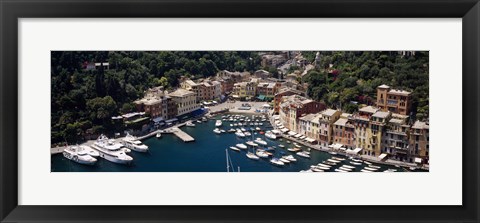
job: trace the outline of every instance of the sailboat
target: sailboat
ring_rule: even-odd
[[[231,172],[235,172],[234,170],[233,163],[230,158],[229,154],[228,153],[228,149],[225,149],[226,155],[226,164],[227,172],[230,172],[230,168],[231,166],[232,170]],[[238,172],[240,172],[240,168],[238,165],[237,169],[238,167]]]

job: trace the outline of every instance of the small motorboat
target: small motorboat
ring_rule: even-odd
[[[250,152],[249,151],[246,155],[249,159],[257,160],[260,158],[254,154]]]
[[[260,138],[256,138],[254,141],[254,142],[259,144],[262,145],[267,145],[267,142],[263,140]]]
[[[345,171],[340,169],[335,169],[335,172],[341,172],[346,173],[349,171]]]
[[[265,152],[260,150],[257,150],[256,153],[257,156],[261,158],[267,158],[268,156],[269,155]]]
[[[379,169],[367,167],[364,167],[365,170],[368,170],[373,172],[378,170]]]
[[[238,130],[235,134],[237,135],[235,136],[241,137],[245,137],[245,134],[243,132],[239,131]]]
[[[214,133],[219,134],[221,133],[220,129],[216,128],[213,130]]]
[[[295,153],[299,156],[306,158],[310,158],[310,155],[306,153],[303,151],[301,152],[300,152]]]
[[[339,161],[344,161],[345,159],[346,158],[334,157],[334,156],[331,158]]]
[[[281,161],[277,158],[273,158],[270,160],[270,164],[271,163],[278,166],[284,166],[284,162]]]
[[[247,146],[244,144],[239,143],[241,144],[236,144],[236,148],[237,147],[241,149],[247,149]]]
[[[186,126],[189,127],[195,127],[195,123],[194,125],[191,121],[187,122],[186,121]]]
[[[280,161],[287,164],[291,162],[291,161],[288,160],[282,157],[283,158],[279,158]]]
[[[342,166],[350,169],[354,169],[355,167],[347,165],[344,165]]]
[[[282,158],[291,161],[289,162],[293,162],[298,161],[292,156],[294,155],[286,155],[288,156],[283,156]]]
[[[240,151],[240,149],[236,147],[232,146],[231,145],[230,149],[236,151]]]
[[[314,167],[310,169],[314,172],[323,172],[325,171],[317,167]]]
[[[332,159],[328,159],[327,161],[334,163],[340,163],[341,161],[336,160]]]
[[[161,133],[157,133],[156,136],[156,138],[161,138]]]
[[[339,169],[347,172],[351,172],[352,170],[353,169],[346,168],[342,166],[342,167],[337,168]]]
[[[374,171],[365,170],[367,169],[363,169],[359,171],[363,172],[367,172],[370,173]]]
[[[291,152],[298,152],[302,150],[298,148],[297,148],[288,148],[287,150]]]
[[[316,165],[320,167],[330,168],[332,167],[332,166],[320,163]]]
[[[246,144],[252,146],[258,146],[258,144],[253,142],[254,141],[247,141]]]
[[[350,164],[355,165],[360,165],[363,163],[350,161]]]
[[[284,148],[285,146],[282,144],[278,145],[280,148]]]

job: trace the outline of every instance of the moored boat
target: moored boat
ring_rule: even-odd
[[[304,152],[306,151],[301,151],[303,152],[297,152],[296,154],[299,156],[307,158],[310,158],[310,155],[306,153]]]
[[[237,147],[241,149],[247,149],[247,146],[245,144],[239,143],[240,144],[236,144],[236,148]]]
[[[269,138],[270,139],[276,139],[277,138],[275,134],[270,131],[268,131],[265,133],[265,137]]]
[[[249,151],[246,155],[249,159],[257,160],[260,158],[254,154],[250,152]]]
[[[257,150],[255,154],[259,157],[262,158],[267,158],[269,155],[265,152],[261,150]]]
[[[130,164],[133,160],[133,158],[127,155],[126,152],[127,149],[121,144],[109,139],[105,136],[104,135],[100,135],[100,136],[92,146],[92,148],[96,150],[100,153],[100,157],[112,162],[122,164]]]
[[[267,142],[263,140],[260,138],[256,138],[254,141],[254,142],[259,144],[262,145],[267,145]]]
[[[236,151],[240,151],[240,149],[234,146],[231,146],[230,149]]]
[[[127,134],[121,141],[124,146],[132,150],[139,152],[147,152],[149,148],[149,147],[143,144],[138,138],[127,133]]]
[[[288,155],[286,156],[281,157],[285,159],[286,159],[292,162],[298,161],[292,156],[294,155]]]
[[[239,131],[238,130],[235,134],[236,136],[241,137],[245,137],[245,134],[243,132]]]
[[[90,155],[88,151],[87,151],[83,148],[79,146],[69,146],[63,150],[63,156],[68,159],[78,163],[80,164],[89,165],[93,165],[96,163],[97,159],[96,159]]]
[[[277,158],[273,158],[270,160],[270,164],[271,163],[278,166],[284,166],[284,163]]]

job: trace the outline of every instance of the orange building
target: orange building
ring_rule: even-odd
[[[388,85],[381,85],[377,87],[377,107],[384,111],[388,111],[399,114],[404,115],[409,115],[411,107],[411,92],[406,91],[402,90],[391,89]]]

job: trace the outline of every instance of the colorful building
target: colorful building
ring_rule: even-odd
[[[393,113],[397,113],[403,115],[409,115],[411,107],[411,92],[406,91],[402,90],[391,89],[388,85],[381,85],[377,87],[377,106],[383,111],[389,111]]]
[[[319,102],[314,101],[298,95],[292,95],[290,96],[286,96],[282,97],[282,101],[280,105],[280,109],[279,114],[280,120],[285,127],[293,131],[297,131],[298,125],[297,127],[298,119],[304,115],[313,113],[317,113],[322,110],[325,109],[325,105]]]
[[[384,133],[383,138],[382,153],[388,154],[388,158],[403,161],[409,161],[410,154],[409,153],[409,137],[410,127],[407,122],[409,117],[405,115],[396,114],[392,114],[392,118],[388,122],[387,129]]]
[[[367,152],[371,154],[368,155],[375,156],[380,156],[382,149],[382,137],[383,135],[386,131],[386,126],[392,114],[388,111],[377,111],[371,116],[370,123],[370,128],[366,128],[370,130],[370,146],[372,147],[367,148]],[[368,131],[367,134],[368,136]]]
[[[332,143],[334,139],[333,135],[333,125],[339,118],[341,114],[341,112],[337,110],[329,109],[324,110],[326,111],[321,112],[321,116],[319,120],[319,142],[321,146],[326,147]]]
[[[355,149],[355,127],[353,117],[351,114],[343,113],[340,117],[333,125],[333,132],[334,132],[333,136],[334,138],[333,143],[342,144],[345,148],[350,149]]]
[[[363,155],[371,155],[372,151],[372,147],[370,137],[371,139],[370,119],[374,113],[375,113],[379,110],[378,109],[371,106],[365,106],[367,107],[360,108],[357,114],[356,113],[353,117],[355,129],[355,146],[363,149]],[[366,149],[369,148],[368,150]]]
[[[278,91],[274,96],[274,114],[279,114],[280,106],[280,105],[282,101],[282,97],[286,96],[297,95],[301,96],[305,96],[305,92],[289,88],[282,88],[278,90]]]
[[[410,162],[421,163],[428,163],[429,155],[429,124],[426,122],[416,121],[411,128],[410,137],[410,150],[411,158]]]

